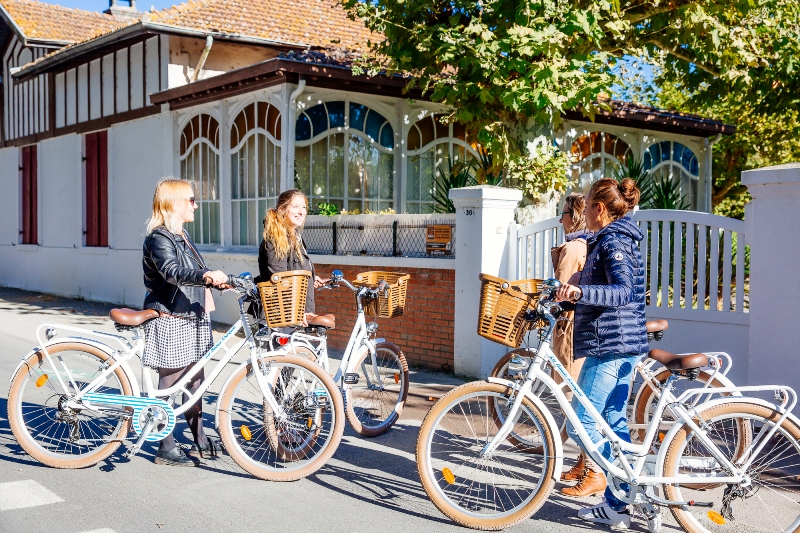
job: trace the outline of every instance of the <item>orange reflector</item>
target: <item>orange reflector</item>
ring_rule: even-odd
[[[443,476],[445,480],[449,484],[454,484],[455,482],[455,477],[451,470],[448,468],[444,468],[442,471]]]
[[[310,429],[312,427],[313,423],[313,418],[309,417],[307,420],[307,427]]]
[[[278,343],[282,346],[283,346],[289,343],[289,338],[287,337],[278,337]]]
[[[395,374],[394,376],[394,380],[396,384],[399,383],[399,374]]]
[[[720,525],[724,525],[726,522],[725,518],[719,513],[715,511],[711,510],[709,511],[708,511],[707,515],[711,521],[715,523]]]
[[[43,374],[37,379],[35,383],[37,388],[41,387],[48,381],[49,377],[47,374]]]
[[[252,439],[252,434],[248,427],[246,425],[242,425],[240,428],[240,432],[243,438],[248,441]]]
[[[658,435],[659,442],[663,442],[664,439],[666,435],[662,432],[661,431]]]

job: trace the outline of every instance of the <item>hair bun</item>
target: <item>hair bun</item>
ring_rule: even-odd
[[[629,210],[633,209],[638,204],[640,196],[640,191],[635,181],[631,178],[627,177],[622,180],[618,185],[619,193],[628,205]]]

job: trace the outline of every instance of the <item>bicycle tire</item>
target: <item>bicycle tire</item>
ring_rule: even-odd
[[[506,354],[496,363],[489,376],[514,381],[521,381],[526,376],[522,375],[513,375],[508,372],[508,366],[514,356],[519,356],[525,359],[531,359],[530,351],[523,349],[516,349]],[[548,408],[558,424],[559,435],[563,442],[566,440],[566,429],[567,419],[562,410],[560,405],[553,394],[549,390],[545,389],[543,394],[538,394],[539,398],[543,401]],[[531,446],[522,439],[512,433],[507,439],[514,444],[518,444],[520,448],[531,453],[538,453],[535,448]],[[496,424],[502,425],[505,419],[500,411],[496,409],[494,403],[490,400],[490,406],[493,411]]]
[[[713,533],[734,529],[738,532],[760,531],[797,531],[800,525],[800,480],[797,476],[800,462],[800,429],[795,419],[787,417],[747,470],[751,483],[735,485],[711,484],[706,482],[685,484],[664,484],[666,498],[673,501],[693,500],[715,504],[710,512],[695,506],[671,506],[671,512],[680,525],[689,533]],[[725,436],[739,430],[723,431],[727,420],[727,426],[739,425],[744,419],[753,430],[750,435],[775,425],[781,414],[770,407],[734,400],[728,403],[714,405],[699,412],[695,418],[703,421],[703,431],[730,460],[749,457],[750,450],[735,438],[729,446],[721,443]],[[684,423],[664,445],[665,455],[662,476],[667,477],[695,472],[702,479],[706,479],[717,465],[717,472],[724,472],[713,457],[704,456],[702,443]],[[730,516],[726,516],[725,499],[730,503]],[[785,452],[794,452],[790,458],[782,458]],[[759,443],[757,435],[753,442],[757,447]],[[731,526],[725,524],[733,519]]]
[[[421,426],[417,442],[416,456],[418,473],[424,489],[435,506],[444,514],[462,526],[483,530],[497,530],[512,526],[532,516],[546,501],[556,481],[555,438],[544,416],[530,399],[525,398],[522,404],[531,417],[528,426],[540,434],[544,453],[532,454],[521,452],[516,445],[501,446],[489,457],[480,458],[476,452],[492,438],[497,429],[494,424],[476,417],[492,417],[484,397],[493,396],[496,402],[508,397],[514,391],[500,384],[478,381],[459,386],[439,399],[426,416]],[[498,502],[488,502],[478,510],[480,495],[500,497],[502,491],[509,498],[508,484],[516,481],[529,485],[536,483],[528,496],[524,494],[518,498],[521,502],[509,509],[502,505],[502,512],[492,513]],[[455,466],[455,461],[463,459],[467,454],[475,454],[475,468]],[[463,487],[469,494],[462,495],[463,506],[454,500],[444,488],[457,485],[452,493],[456,496]],[[459,413],[462,419],[451,425],[446,422],[450,410]],[[507,481],[500,481],[503,471],[512,472]],[[491,475],[484,475],[479,469],[491,470]],[[476,479],[470,482],[467,477],[470,473]],[[464,432],[465,438],[458,437],[458,432]],[[528,433],[517,427],[517,433]],[[521,426],[523,421],[521,416],[517,423]],[[438,451],[440,441],[444,450]],[[437,439],[437,431],[443,434]],[[479,513],[486,508],[489,512]],[[497,488],[501,483],[505,488]]]
[[[365,437],[375,437],[386,433],[400,417],[408,394],[409,382],[408,364],[402,351],[391,342],[382,342],[376,345],[376,359],[379,369],[381,385],[385,390],[377,391],[370,388],[368,384],[370,379],[374,379],[370,361],[365,365],[361,365],[371,354],[365,346],[353,367],[359,378],[358,384],[347,386],[345,399],[346,417],[354,431]]]
[[[57,380],[48,378],[53,371],[43,351],[38,350],[31,354],[13,378],[8,397],[8,419],[11,430],[20,445],[32,458],[48,466],[64,469],[73,469],[90,467],[112,455],[127,436],[130,426],[130,418],[111,417],[102,417],[101,421],[91,425],[88,420],[81,426],[81,416],[89,418],[85,411],[77,412],[58,407],[64,395],[56,390]],[[89,384],[96,372],[110,357],[107,353],[91,345],[77,342],[48,345],[48,353],[54,358],[58,353],[61,361],[68,359],[77,364],[67,351],[86,355],[81,372],[76,372],[74,367],[69,369],[74,378],[92,371],[86,381],[77,382],[77,386]],[[118,383],[98,388],[96,392],[132,395],[132,390],[128,377],[121,368],[117,368],[112,375]],[[85,441],[90,442],[98,439],[107,440],[105,444],[96,447],[82,446],[74,442]],[[62,445],[67,449],[77,451],[86,448],[84,453],[70,453],[54,451],[53,447]],[[80,435],[92,435],[91,439],[71,439],[70,427]],[[48,423],[57,430],[52,431],[40,427]],[[25,413],[30,413],[40,411],[35,418],[27,417]],[[47,443],[38,441],[37,436],[47,436]],[[103,424],[102,420],[115,420],[114,424]],[[40,420],[36,427],[30,427],[33,420]],[[71,422],[64,421],[67,415]],[[35,386],[28,389],[29,383]]]
[[[654,407],[658,400],[653,389],[648,382],[642,383],[634,397],[634,402],[632,407],[633,419],[633,423],[639,425],[645,425],[649,424],[649,416],[650,410]],[[684,376],[679,374],[679,382],[684,383],[695,383],[699,386],[704,386],[711,378],[711,373],[706,371],[701,371],[697,378],[691,382]],[[662,386],[672,374],[671,370],[663,369],[653,376]],[[645,438],[646,430],[640,429],[631,429],[630,434],[633,442],[640,442]],[[709,387],[724,387],[725,385],[715,378]],[[729,396],[729,393],[718,393],[722,396]],[[669,428],[664,428],[663,432],[666,433]],[[679,393],[672,392],[676,397]]]
[[[267,441],[266,428],[271,422],[265,421],[263,394],[257,384],[251,362],[241,366],[234,374],[220,395],[220,407],[219,431],[226,450],[234,461],[247,472],[260,479],[285,482],[297,480],[312,474],[324,465],[337,450],[343,434],[345,421],[343,399],[331,377],[317,364],[299,356],[289,355],[260,357],[258,370],[275,367],[278,371],[285,367],[290,367],[299,372],[306,386],[313,387],[311,394],[316,397],[315,390],[322,389],[319,398],[327,398],[325,412],[319,424],[321,428],[312,448],[313,456],[295,460],[283,460]],[[307,420],[319,416],[319,403],[310,406],[287,405],[287,411],[298,420]],[[250,430],[248,424],[253,425],[254,431]],[[305,392],[307,399],[309,392],[308,388]],[[314,411],[314,417],[308,415]],[[287,394],[285,400],[290,401]]]

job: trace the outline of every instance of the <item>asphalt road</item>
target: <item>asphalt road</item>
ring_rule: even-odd
[[[0,533],[46,532],[81,533],[113,533],[172,531],[314,531],[329,533],[346,533],[386,531],[424,532],[467,531],[446,519],[428,500],[417,478],[414,454],[418,428],[432,402],[427,397],[440,395],[460,382],[450,375],[413,371],[409,399],[398,424],[386,435],[366,440],[348,429],[334,458],[314,475],[293,483],[274,483],[254,479],[226,456],[192,469],[154,465],[155,445],[146,445],[138,456],[129,460],[122,457],[123,447],[108,460],[83,470],[60,470],[46,467],[31,459],[16,443],[6,420],[8,381],[20,358],[35,346],[34,329],[44,321],[76,324],[113,332],[107,313],[111,306],[0,288],[0,479]],[[556,533],[592,529],[590,524],[577,520],[576,509],[599,502],[598,498],[571,500],[555,493],[534,517],[507,531]],[[225,376],[219,378],[204,398],[205,427],[213,429],[213,406]],[[177,429],[184,443],[190,442],[188,429],[181,416]],[[636,520],[632,529],[646,532],[644,522]],[[234,361],[242,361],[247,355],[241,352]],[[664,531],[678,530],[665,523]],[[574,458],[575,447],[566,447]]]

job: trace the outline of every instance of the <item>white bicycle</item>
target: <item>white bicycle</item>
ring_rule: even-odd
[[[196,365],[173,386],[164,390],[155,389],[150,372],[143,368],[144,396],[129,362],[144,352],[143,323],[158,316],[154,310],[113,309],[110,315],[118,331],[131,331],[132,338],[60,324],[41,324],[36,333],[38,347],[24,357],[12,375],[8,403],[9,424],[16,439],[29,455],[44,464],[58,468],[79,468],[91,466],[111,455],[127,437],[131,427],[138,436],[125,455],[135,455],[145,442],[159,442],[173,431],[177,416],[182,414],[201,397],[239,350],[247,345],[251,356],[232,373],[222,387],[216,407],[216,424],[227,453],[246,471],[259,478],[276,481],[291,481],[310,475],[324,465],[337,449],[344,431],[344,406],[336,385],[322,368],[302,357],[287,355],[286,350],[266,352],[257,346],[244,305],[259,298],[252,280],[247,276],[229,278],[229,282],[239,294],[240,318]],[[187,391],[186,384],[219,353],[221,358],[186,404],[174,408],[175,401]],[[293,442],[276,449],[276,434],[291,433]],[[77,335],[57,336],[60,329]],[[293,446],[295,453],[287,454],[285,446]],[[235,337],[241,331],[244,338]]]
[[[332,289],[344,285],[355,293],[357,316],[351,335],[334,378],[345,400],[345,414],[352,428],[362,436],[375,437],[388,431],[400,417],[408,394],[409,374],[407,361],[399,347],[383,338],[374,338],[378,328],[377,321],[366,322],[365,309],[386,290],[386,283],[382,281],[372,287],[363,286],[357,287],[345,279],[341,270],[333,270],[330,280],[321,289]],[[298,326],[292,334],[264,327],[255,337],[265,340],[266,346],[273,350],[282,348],[317,362],[330,374],[330,366],[327,348],[327,330],[335,328],[335,317],[331,315],[321,315],[309,320],[308,327]]]
[[[547,499],[562,469],[563,449],[556,422],[546,405],[530,391],[535,383],[543,383],[556,400],[592,458],[608,472],[614,494],[644,514],[650,531],[659,531],[661,524],[660,506],[668,507],[681,526],[688,532],[742,531],[796,531],[800,526],[800,420],[790,413],[796,403],[796,393],[787,386],[724,387],[689,389],[676,397],[672,389],[680,371],[693,376],[709,363],[705,354],[675,355],[661,361],[672,374],[665,384],[657,384],[661,394],[641,445],[619,439],[552,353],[549,339],[562,308],[549,297],[560,285],[557,280],[547,280],[530,319],[541,318],[547,322],[536,357],[532,359],[523,382],[496,378],[464,384],[444,396],[431,408],[420,429],[416,454],[419,475],[427,495],[443,513],[460,524],[473,528],[495,530],[515,524],[533,515]],[[599,454],[563,393],[569,387],[611,444],[614,458],[611,462]],[[667,433],[660,435],[659,422],[666,411],[676,420]],[[737,393],[773,393],[775,402],[749,397],[719,395]],[[694,396],[712,393],[714,398],[693,406]],[[549,365],[564,381],[558,386],[545,369]],[[621,481],[630,484],[630,492],[620,489]]]

